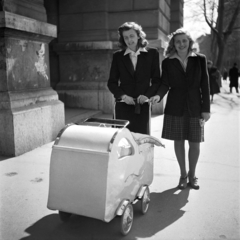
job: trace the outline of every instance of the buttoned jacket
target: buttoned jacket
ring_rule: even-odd
[[[149,98],[156,94],[157,90],[160,85],[160,73],[159,54],[157,50],[153,48],[146,48],[148,52],[141,52],[138,56],[136,70],[134,71],[133,65],[131,60],[129,54],[125,55],[124,56],[125,50],[120,50],[114,53],[113,56],[108,83],[108,87],[116,99],[121,98],[122,95],[127,95],[136,98],[140,95],[144,95]]]
[[[167,92],[168,94],[166,104],[164,112],[166,114],[176,116],[183,116],[186,109],[191,117],[200,117],[202,112],[210,112],[210,101],[209,82],[209,78],[207,70],[206,57],[200,53],[195,56],[189,56],[187,66],[185,71],[178,58],[165,58],[162,63],[162,67],[161,84],[159,89],[157,93],[160,97],[161,101]]]

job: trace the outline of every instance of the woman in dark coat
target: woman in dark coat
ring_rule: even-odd
[[[164,119],[162,137],[174,141],[174,146],[175,152],[180,169],[180,178],[178,188],[185,189],[188,185],[195,189],[199,189],[199,187],[195,173],[198,160],[200,153],[200,142],[204,142],[204,122],[208,121],[210,117],[210,105],[209,82],[207,70],[206,57],[201,54],[196,54],[192,49],[193,41],[188,32],[182,29],[179,29],[175,32],[171,34],[168,46],[165,53],[166,57],[162,63],[162,67],[161,84],[156,96],[152,97],[150,100],[153,104],[162,100],[166,93],[168,93],[165,110],[164,111]],[[187,140],[189,144],[188,158],[189,162],[189,170],[187,174],[185,159],[185,140]]]
[[[220,74],[217,68],[215,67],[213,67],[213,65],[212,61],[208,60],[207,62],[209,78],[210,88],[211,101],[213,101],[214,94],[216,94],[220,93],[220,87],[218,81],[219,83]]]
[[[143,31],[141,26],[133,22],[127,22],[118,28],[120,48],[122,49],[114,53],[110,71],[110,74],[108,82],[108,88],[114,96],[116,100],[115,111],[115,115],[116,119],[130,120],[130,124],[128,127],[130,131],[145,134],[150,134],[149,129],[149,124],[150,114],[148,100],[151,97],[156,94],[157,89],[160,85],[160,73],[159,54],[156,49],[147,47],[148,41],[145,39],[146,35]]]

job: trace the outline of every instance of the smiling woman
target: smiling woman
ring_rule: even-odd
[[[155,94],[160,84],[159,54],[157,49],[147,47],[148,43],[146,36],[141,26],[134,22],[127,22],[118,27],[119,43],[120,50],[114,53],[113,56],[110,72],[108,83],[108,87],[112,94],[113,94],[116,101],[115,106],[115,118],[127,120],[131,123],[127,127],[130,131],[145,134],[150,134],[150,125],[149,121],[151,116],[148,100]]]
[[[192,48],[193,44],[193,40],[189,33],[183,29],[179,29],[171,34],[168,46],[165,52],[166,57],[162,63],[162,75],[161,77],[162,83],[156,96],[152,97],[150,100],[153,104],[163,99],[168,91],[168,95],[164,112],[165,113],[162,134],[162,138],[173,140],[175,152],[180,168],[180,176],[178,188],[184,190],[188,185],[195,189],[199,189],[199,187],[195,173],[200,151],[200,142],[204,142],[204,126],[203,122],[207,122],[210,117],[210,110],[209,87],[208,75],[206,69],[206,58],[204,55],[195,53]],[[185,160],[185,140],[187,140],[189,144],[189,150],[188,154],[189,160],[189,170],[187,174]]]
[[[165,51],[165,55],[168,56],[170,56],[177,52],[179,54],[183,53],[182,54],[185,59],[188,53],[188,52],[193,51],[192,47],[193,47],[194,42],[191,36],[187,30],[183,29],[179,29],[173,33],[169,36],[170,40],[169,41],[168,46]]]
[[[189,47],[189,44],[190,42],[186,35],[180,35],[176,36],[174,44],[176,51],[177,49],[178,54],[183,54],[187,55]]]

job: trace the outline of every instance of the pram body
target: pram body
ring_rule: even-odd
[[[153,168],[154,144],[148,143],[139,144],[127,128],[102,127],[104,123],[98,124],[85,122],[81,125],[69,124],[59,134],[53,146],[52,150],[50,166],[49,193],[47,207],[52,210],[58,210],[65,213],[81,215],[101,220],[107,222],[111,221],[116,215],[122,215],[127,205],[134,203],[145,195],[145,204],[147,208],[150,200],[150,195],[148,187],[153,182]]]

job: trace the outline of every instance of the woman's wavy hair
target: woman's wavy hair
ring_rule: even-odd
[[[146,47],[148,45],[148,41],[146,39],[146,35],[144,31],[143,31],[141,26],[138,24],[134,22],[125,22],[125,23],[121,25],[118,29],[118,33],[119,39],[118,37],[119,43],[119,47],[122,49],[126,49],[127,47],[127,46],[124,40],[123,36],[123,32],[131,29],[135,30],[139,38],[138,43],[138,47]]]
[[[175,36],[183,34],[185,34],[189,40],[189,47],[188,51],[192,51],[193,50],[193,46],[194,42],[189,32],[186,30],[182,28],[181,28],[179,29],[178,29],[174,32],[168,36],[169,40],[167,48],[165,50],[164,54],[165,56],[169,56],[173,55],[176,51],[174,44],[174,42]]]

